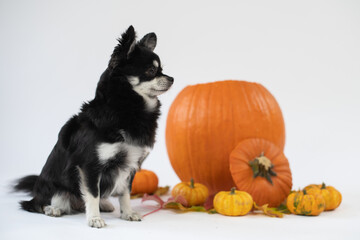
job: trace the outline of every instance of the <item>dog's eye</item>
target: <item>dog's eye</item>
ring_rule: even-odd
[[[145,73],[147,76],[154,76],[156,74],[157,70],[157,67],[156,69],[153,65],[152,67],[148,68]]]

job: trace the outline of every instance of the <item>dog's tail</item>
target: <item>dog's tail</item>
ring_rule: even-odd
[[[18,179],[13,187],[14,192],[15,191],[21,191],[29,193],[33,196],[33,191],[35,184],[39,177],[40,176],[34,175],[30,175],[22,178]],[[42,212],[42,205],[38,199],[37,200],[35,196],[34,198],[29,201],[21,201],[20,204],[21,208],[27,211],[32,212]]]
[[[39,176],[35,175],[29,175],[17,180],[14,186],[13,187],[14,191],[21,191],[29,193],[32,193],[34,187],[36,182],[37,181]]]

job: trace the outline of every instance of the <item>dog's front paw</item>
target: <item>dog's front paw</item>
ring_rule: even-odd
[[[101,228],[105,226],[106,225],[104,221],[101,217],[93,217],[88,219],[88,224],[90,227]]]
[[[126,213],[122,212],[120,216],[120,218],[128,221],[141,221],[141,217],[138,213],[133,211],[133,212]]]

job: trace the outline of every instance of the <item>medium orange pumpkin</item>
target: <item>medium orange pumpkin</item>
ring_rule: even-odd
[[[157,175],[153,172],[148,170],[142,169],[140,171],[136,172],[136,173],[133,180],[131,194],[147,193],[150,194],[154,193],[157,190],[158,186],[158,179]]]
[[[279,105],[269,91],[260,84],[243,81],[234,81],[230,80],[189,86],[180,92],[172,104],[168,113],[166,131],[166,145],[171,164],[179,178],[183,181],[188,181],[192,176],[196,182],[201,182],[207,186],[211,195],[223,190],[229,189],[235,185],[229,170],[229,155],[239,142],[248,138],[263,138],[271,141],[283,151],[285,140],[285,131],[284,122]]]
[[[240,142],[230,155],[230,171],[234,181],[238,189],[249,193],[253,198],[256,204],[260,205],[269,204],[270,207],[277,207],[283,202],[291,191],[292,183],[292,176],[288,161],[284,154],[279,148],[269,141],[262,139],[251,138]]]

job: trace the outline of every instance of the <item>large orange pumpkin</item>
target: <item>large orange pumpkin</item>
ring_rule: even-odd
[[[168,114],[166,132],[166,142],[169,158],[176,173],[182,181],[187,181],[193,177],[195,181],[207,185],[210,194],[214,194],[219,191],[231,189],[235,185],[229,170],[229,155],[239,142],[248,138],[263,138],[275,143],[282,151],[285,143],[285,131],[284,122],[280,108],[274,97],[261,84],[242,81],[234,81],[230,80],[189,86],[181,91],[172,104]]]

